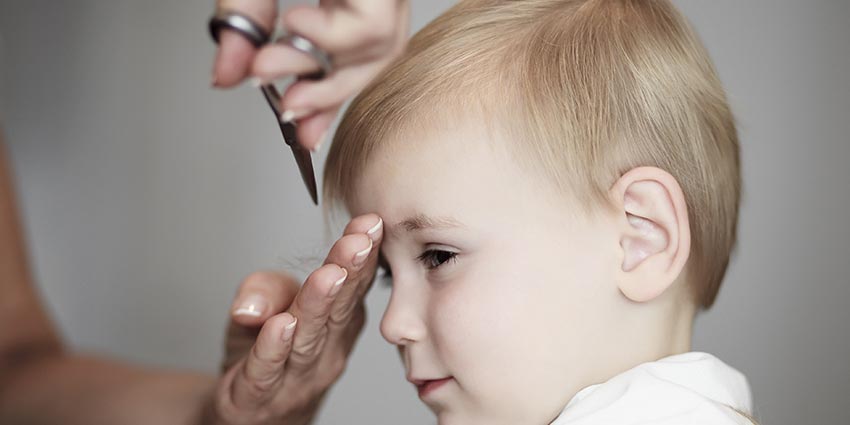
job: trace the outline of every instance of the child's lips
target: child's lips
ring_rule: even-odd
[[[425,397],[445,384],[451,381],[454,377],[450,376],[444,378],[427,380],[409,379],[410,382],[414,384],[417,388],[420,399]]]

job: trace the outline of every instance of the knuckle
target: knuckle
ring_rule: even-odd
[[[329,310],[331,306],[330,300],[327,299],[325,294],[318,284],[314,284],[304,289],[305,294],[305,299],[303,303],[299,305],[299,310],[297,314],[298,320],[302,323],[307,324],[307,323],[319,325],[325,323],[330,312]],[[298,325],[303,327],[305,325]]]
[[[281,366],[284,362],[285,358],[275,354],[263,353],[255,353],[254,356],[262,365],[261,367],[265,370],[275,370]]]
[[[248,393],[252,398],[261,399],[267,396],[274,388],[276,380],[274,379],[258,379],[248,379],[246,383],[246,389]]]
[[[327,320],[327,327],[333,329],[339,329],[351,326],[361,330],[365,322],[365,307],[363,302],[354,302],[338,309],[330,314]]]
[[[231,403],[219,402],[215,404],[214,409],[216,417],[228,424],[239,425],[246,423],[245,418],[245,413],[236,406]]]
[[[350,304],[336,310],[329,315],[327,322],[329,328],[340,328],[348,326],[350,322],[352,322],[354,318],[356,310],[356,305]]]
[[[290,354],[290,359],[300,364],[307,364],[315,362],[318,358],[324,347],[326,339],[327,330],[324,326],[317,336],[304,343],[294,347],[293,348]]]
[[[306,312],[307,319],[315,323],[326,323],[330,312],[324,311],[313,311],[311,312]]]
[[[275,367],[283,363],[285,360],[279,353],[267,352],[264,350],[258,349],[257,345],[254,345],[251,350],[251,356],[256,360],[255,367],[263,371],[274,370]]]

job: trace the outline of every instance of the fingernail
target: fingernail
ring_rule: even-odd
[[[317,144],[313,147],[312,152],[314,153],[318,153],[324,143],[327,136],[328,131],[326,130],[327,131],[323,132],[319,139]]]
[[[258,296],[254,295],[248,297],[240,303],[240,307],[235,310],[233,314],[237,315],[255,317],[261,316],[266,307],[266,301]]]
[[[251,77],[248,81],[251,86],[257,88],[259,88],[262,84],[263,86],[263,81],[258,77],[254,76],[256,77]]]
[[[359,266],[363,264],[368,256],[373,246],[373,243],[371,239],[369,239],[369,246],[365,249],[361,251],[356,253],[354,257],[353,263],[355,266]]]
[[[382,228],[383,222],[382,218],[379,217],[379,221],[371,228],[367,231],[367,234],[373,241],[376,240],[376,235],[378,231]]]
[[[284,329],[282,334],[282,338],[284,341],[288,341],[292,336],[294,333],[295,328],[297,323],[297,318],[295,318],[292,323],[286,325]]]
[[[329,296],[333,297],[334,296],[339,292],[348,275],[348,273],[346,269],[345,268],[341,268],[343,272],[343,276],[336,281],[335,281],[333,286],[332,287],[329,292]]]
[[[282,113],[280,118],[284,123],[288,123],[298,119],[302,118],[307,115],[308,115],[309,111],[303,110],[293,110],[287,109]]]
[[[215,72],[214,72],[211,77],[211,86],[213,87],[217,87],[217,76]]]

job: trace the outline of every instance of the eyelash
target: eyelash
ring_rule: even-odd
[[[418,255],[417,260],[430,270],[434,270],[451,261],[456,261],[458,253],[454,252],[436,249],[429,249],[419,256]],[[388,267],[382,267],[382,272],[380,276],[381,285],[387,287],[391,287],[392,275]]]

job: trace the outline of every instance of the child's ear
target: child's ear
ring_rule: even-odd
[[[610,192],[620,213],[618,220],[620,241],[623,257],[621,268],[617,274],[618,287],[625,296],[636,302],[650,301],[665,291],[676,279],[684,267],[690,252],[690,231],[687,208],[683,192],[675,178],[667,172],[655,167],[639,167],[626,172],[612,187]]]

